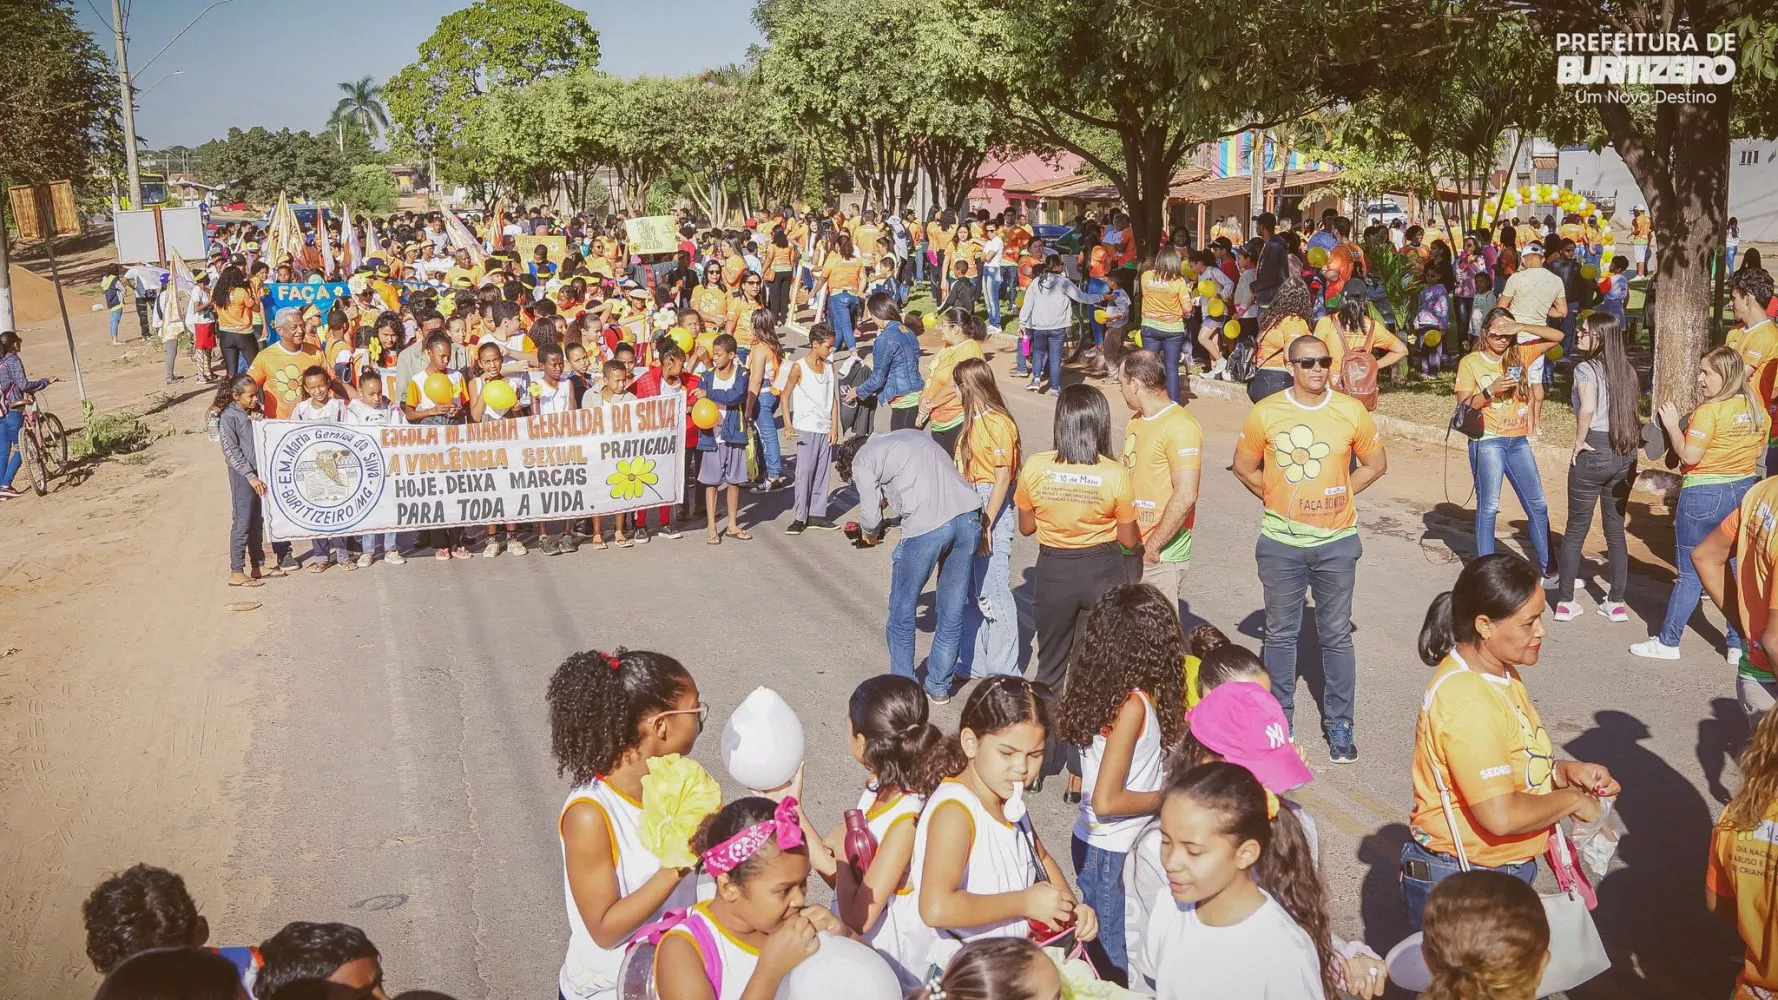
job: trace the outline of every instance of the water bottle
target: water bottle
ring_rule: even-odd
[[[208,416],[206,422],[206,432],[208,440],[212,442],[220,442],[220,415],[212,411]]]
[[[851,809],[844,813],[845,838],[844,845],[847,862],[854,868],[857,878],[861,881],[873,860],[878,846],[875,838],[869,830],[863,810]]]

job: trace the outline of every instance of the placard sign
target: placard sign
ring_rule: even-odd
[[[312,305],[325,312],[335,299],[350,297],[348,282],[273,282],[266,285],[272,300],[274,310],[289,307],[302,308]]]
[[[678,239],[674,216],[650,216],[625,220],[627,241],[630,254],[671,254],[678,249]]]
[[[267,534],[277,541],[477,524],[573,519],[676,504],[682,499],[686,410],[684,396],[671,395],[558,413],[469,424],[378,426],[275,420],[255,424],[259,477],[271,486],[265,498]]]
[[[528,264],[534,260],[535,246],[545,246],[550,261],[558,265],[565,259],[567,251],[566,237],[559,235],[546,235],[544,236],[519,236],[514,238],[514,251],[518,253],[521,264]]]

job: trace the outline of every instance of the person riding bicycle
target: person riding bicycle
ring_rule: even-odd
[[[10,485],[22,465],[22,455],[18,446],[24,415],[21,405],[29,400],[30,394],[40,391],[50,383],[50,379],[28,380],[20,354],[21,340],[15,331],[0,332],[0,500],[22,495]]]

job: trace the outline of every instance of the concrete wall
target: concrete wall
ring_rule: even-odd
[[[1733,141],[1730,154],[1728,215],[1737,219],[1743,242],[1778,242],[1778,142],[1750,139]],[[1615,198],[1614,224],[1627,226],[1633,208],[1645,199],[1617,152],[1608,148],[1596,154],[1586,149],[1565,150],[1560,153],[1559,183],[1595,198]]]

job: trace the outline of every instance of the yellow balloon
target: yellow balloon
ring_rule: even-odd
[[[1612,246],[1615,242],[1615,238],[1613,234],[1606,230],[1601,237],[1601,243],[1605,246]]]
[[[926,329],[931,329],[937,325],[937,319],[935,315],[929,313],[922,316],[922,326]]]
[[[439,405],[447,404],[455,400],[455,392],[452,380],[447,374],[435,372],[428,375],[423,384],[423,390],[428,399]]]
[[[1317,246],[1309,249],[1307,253],[1307,261],[1312,267],[1319,268],[1323,267],[1327,264],[1328,258],[1328,253],[1325,247]]]
[[[1437,347],[1442,340],[1442,332],[1433,330],[1424,335],[1424,346],[1431,347]]]
[[[1580,272],[1582,277],[1590,280],[1597,278],[1599,272],[1596,266],[1589,264],[1582,267]]]
[[[1224,315],[1226,311],[1226,306],[1221,298],[1210,299],[1206,307],[1207,313],[1212,317],[1220,317]]]
[[[1143,338],[1139,329],[1133,336],[1134,346],[1140,350],[1143,346]]]
[[[682,351],[689,354],[693,347],[695,339],[688,329],[676,326],[668,331],[668,336],[677,347]]]
[[[1213,279],[1207,277],[1202,279],[1197,283],[1196,290],[1199,296],[1206,297],[1211,297],[1217,295],[1217,285]]]
[[[1553,363],[1559,360],[1562,356],[1563,352],[1561,346],[1557,345],[1549,350],[1546,355],[1549,361]]]
[[[1096,309],[1093,313],[1093,318],[1096,323],[1104,324],[1108,318],[1108,312],[1104,309]]]
[[[1240,334],[1240,325],[1238,321],[1234,320],[1230,320],[1223,326],[1223,334],[1226,339],[1236,339]]]
[[[486,405],[501,410],[509,409],[517,404],[517,395],[511,383],[504,379],[490,380],[484,385],[481,394],[482,399]]]

